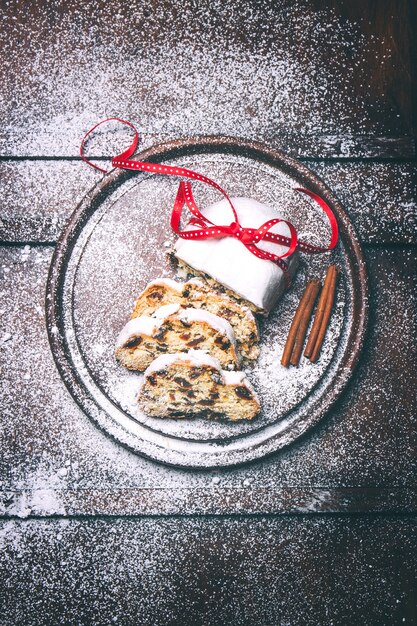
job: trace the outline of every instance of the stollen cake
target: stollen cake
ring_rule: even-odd
[[[178,304],[184,307],[191,307],[204,309],[227,320],[233,328],[242,357],[247,360],[255,360],[259,355],[259,332],[256,320],[247,306],[243,306],[236,301],[220,293],[212,288],[203,280],[195,278],[183,283],[167,278],[160,278],[150,282],[142,293],[138,296],[131,319],[144,315],[151,316],[160,306],[170,304]]]
[[[162,353],[184,352],[196,347],[207,350],[216,357],[224,368],[231,369],[239,367],[241,358],[237,347],[235,334],[228,321],[207,311],[190,307],[184,309],[178,304],[170,304],[158,308],[152,316],[141,316],[131,319],[124,327],[120,333],[116,343],[116,358],[128,369],[142,371],[146,369],[155,357]]]
[[[259,258],[250,252],[241,241],[233,237],[226,237],[217,239],[177,239],[173,253],[180,266],[191,272],[223,286],[228,295],[233,295],[245,303],[254,311],[266,315],[271,311],[285,290],[290,278],[294,275],[298,264],[298,254],[294,252],[288,260],[288,276],[286,277],[282,269],[272,261]],[[243,197],[231,198],[241,226],[245,228],[259,228],[269,220],[280,217],[276,211],[255,200]],[[226,224],[234,219],[227,200],[224,199],[202,210],[205,217],[215,224]],[[258,248],[270,253],[281,255],[287,251],[287,247],[263,240],[257,244]],[[290,237],[289,227],[282,221],[271,228],[270,232]],[[193,225],[188,225],[185,230],[191,231],[197,228]]]
[[[243,372],[222,371],[219,361],[202,351],[192,351],[186,353],[168,354],[157,357],[145,371],[144,378],[138,397],[139,405],[146,414],[163,418],[184,418],[196,416],[203,416],[234,421],[252,419],[259,413],[260,405],[255,392]]]

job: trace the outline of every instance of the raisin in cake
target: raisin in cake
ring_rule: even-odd
[[[120,332],[116,345],[116,358],[128,369],[140,371],[145,370],[155,357],[162,353],[184,352],[196,347],[207,350],[220,361],[223,368],[232,369],[240,366],[240,357],[234,332],[229,322],[209,312],[189,307],[185,309],[181,308],[179,304],[171,304],[160,307],[155,311],[153,316],[140,316],[130,320]]]
[[[232,236],[219,239],[177,239],[173,253],[181,266],[195,274],[200,275],[223,286],[229,295],[233,295],[244,302],[254,311],[264,314],[268,314],[286,289],[286,278],[282,269],[271,261],[259,258],[253,254],[238,240]],[[242,227],[251,228],[258,228],[271,219],[279,217],[276,211],[252,199],[241,197],[231,198]],[[203,215],[216,224],[223,224],[234,220],[228,201],[224,199],[202,210]],[[261,249],[276,254],[284,254],[288,248],[263,240],[256,245]],[[270,232],[290,236],[289,227],[282,222],[271,227]],[[298,263],[298,256],[295,252],[288,260],[288,271],[291,278],[294,274]],[[196,226],[188,225],[185,230],[195,230]]]
[[[248,307],[244,306],[211,288],[205,281],[195,278],[184,283],[178,282],[168,278],[160,278],[150,282],[136,300],[132,318],[145,315],[153,315],[156,309],[163,305],[170,304],[179,304],[184,307],[201,308],[226,319],[231,325],[235,333],[239,349],[244,359],[255,360],[259,355],[259,332],[255,318]]]
[[[144,412],[149,415],[164,418],[183,418],[203,415],[209,417],[234,421],[252,419],[259,413],[260,405],[255,393],[243,372],[232,372],[222,370],[218,361],[202,351],[191,351],[182,353],[162,355],[155,359],[145,372],[144,379],[138,397],[138,402]]]

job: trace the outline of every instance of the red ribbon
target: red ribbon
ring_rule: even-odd
[[[296,250],[311,254],[329,251],[336,246],[338,239],[338,227],[336,219],[330,207],[318,194],[303,188],[295,188],[295,190],[304,193],[317,202],[329,219],[331,230],[331,237],[329,245],[325,247],[316,246],[298,239],[297,232],[293,225],[288,221],[276,218],[268,221],[258,228],[243,228],[239,223],[236,211],[228,195],[216,182],[205,176],[185,168],[131,160],[130,158],[137,149],[139,138],[137,130],[130,122],[117,118],[109,118],[98,123],[85,134],[80,146],[80,155],[83,161],[101,172],[107,173],[107,171],[93,163],[84,156],[84,145],[89,135],[101,124],[111,121],[117,121],[130,127],[134,132],[134,137],[130,146],[122,153],[112,158],[112,167],[166,175],[172,175],[202,182],[218,190],[225,198],[230,206],[234,219],[229,225],[217,225],[212,222],[200,212],[196,205],[192,193],[190,181],[180,181],[171,217],[171,227],[178,236],[185,239],[203,239],[233,237],[239,240],[251,253],[260,258],[274,262],[285,272],[288,264],[282,259],[291,255]],[[262,240],[289,247],[286,252],[279,255],[264,251],[256,245]],[[181,215],[185,204],[194,217],[187,223],[196,227],[192,230],[181,230],[180,225]],[[290,237],[270,232],[271,227],[281,222],[288,226],[290,233]]]

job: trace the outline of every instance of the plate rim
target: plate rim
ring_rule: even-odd
[[[183,156],[213,153],[241,155],[265,163],[294,178],[308,188],[322,196],[336,213],[341,237],[348,240],[347,254],[352,272],[357,274],[356,281],[352,279],[352,328],[347,339],[348,353],[346,349],[330,383],[326,387],[327,401],[321,395],[313,404],[313,415],[303,421],[300,428],[296,422],[287,429],[253,447],[258,453],[242,460],[242,448],[237,451],[229,450],[227,458],[219,458],[219,452],[214,452],[212,462],[207,458],[196,462],[181,451],[177,451],[180,458],[174,461],[165,458],[167,449],[155,444],[154,454],[141,450],[109,431],[95,415],[90,403],[95,403],[99,411],[106,411],[90,395],[67,353],[68,348],[64,331],[64,313],[60,304],[64,289],[65,275],[65,261],[70,258],[80,233],[88,220],[100,205],[100,200],[129,179],[135,177],[136,171],[114,168],[102,177],[87,193],[77,205],[61,233],[53,253],[47,279],[45,303],[47,334],[53,357],[59,373],[71,395],[82,410],[98,427],[117,442],[135,453],[162,464],[191,469],[212,469],[216,467],[233,467],[260,460],[287,447],[319,423],[345,390],[359,361],[367,330],[369,315],[369,287],[365,258],[352,222],[338,199],[320,177],[301,162],[282,151],[257,141],[221,135],[204,135],[175,139],[158,143],[135,154],[132,159],[158,162]],[[343,369],[348,368],[349,374],[342,377],[338,375],[343,363]],[[227,446],[219,445],[220,456],[224,456]],[[164,438],[171,439],[170,435],[163,434]],[[174,450],[169,449],[170,459]],[[298,405],[303,404],[305,397]]]

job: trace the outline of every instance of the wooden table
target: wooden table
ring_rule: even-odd
[[[416,205],[415,122],[416,10],[413,2],[332,1],[203,3],[185,2],[38,2],[2,1],[0,78],[2,86],[0,155],[1,373],[0,624],[223,624],[238,625],[417,624],[416,433]],[[49,348],[44,317],[45,282],[55,243],[73,208],[101,177],[77,158],[80,138],[94,123],[111,114],[133,121],[142,129],[144,147],[165,139],[203,134],[221,134],[256,139],[288,152],[316,171],[342,201],[358,233],[365,252],[371,288],[369,329],[361,360],[345,394],[318,426],[285,450],[269,458],[240,468],[196,472],[162,466],[130,453],[100,432],[74,403],[57,372]],[[124,146],[127,137],[121,133],[97,136],[89,151],[102,160]]]

